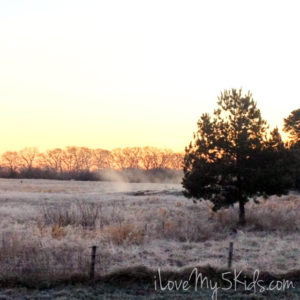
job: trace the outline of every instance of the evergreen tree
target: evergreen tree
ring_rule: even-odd
[[[218,99],[218,107],[214,112],[213,118],[207,114],[203,114],[197,124],[199,129],[194,135],[194,139],[186,149],[184,160],[184,176],[183,181],[184,195],[198,199],[208,199],[214,203],[214,211],[239,202],[239,224],[245,225],[245,205],[251,197],[286,194],[291,185],[291,180],[288,170],[287,159],[288,155],[277,129],[275,129],[268,138],[268,127],[254,101],[250,92],[243,96],[241,90],[232,89],[231,91],[225,90]]]
[[[283,130],[288,133],[290,138],[293,145],[296,144],[298,144],[300,141],[300,109],[299,109],[292,111],[290,115],[285,119],[284,120],[284,128]]]
[[[285,119],[284,120],[284,128],[283,130],[289,134],[290,142],[289,141],[290,151],[294,159],[293,168],[290,170],[293,172],[295,181],[294,186],[299,192],[300,190],[300,109],[299,109],[292,111],[290,115]]]

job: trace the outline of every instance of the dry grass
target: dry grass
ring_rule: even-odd
[[[59,206],[53,207],[45,205],[41,208],[41,217],[40,221],[46,225],[52,225],[60,227],[71,225],[76,226],[81,226],[85,228],[95,228],[97,222],[100,216],[101,212],[101,204],[98,204],[81,201],[76,201],[75,203],[68,206]]]
[[[144,240],[144,234],[143,230],[139,229],[135,225],[131,224],[120,224],[116,225],[111,225],[107,227],[104,229],[104,233],[108,239],[108,240],[112,242],[116,245],[133,244],[138,245],[143,244]]]
[[[96,269],[97,274],[105,274],[110,271],[138,264],[153,268],[159,267],[176,269],[181,267],[208,264],[215,266],[226,267],[229,241],[234,241],[234,267],[248,271],[256,268],[279,273],[300,269],[300,197],[293,195],[281,197],[272,197],[266,201],[262,200],[260,204],[248,203],[246,207],[247,226],[243,229],[236,227],[238,208],[234,207],[213,213],[209,201],[196,204],[180,195],[161,194],[157,193],[155,197],[151,196],[132,196],[132,192],[142,187],[148,190],[152,188],[158,189],[160,185],[133,185],[118,187],[108,184],[71,182],[59,183],[57,188],[54,181],[24,181],[21,185],[18,181],[0,180],[0,280],[11,278],[23,279],[28,277],[28,282],[42,282],[51,283],[59,278],[88,275],[91,246],[98,245]],[[163,184],[160,190],[173,189],[174,185],[167,187]],[[55,191],[47,194],[47,190]]]
[[[300,197],[295,195],[291,195],[280,197],[274,196],[266,200],[261,200],[260,204],[256,204],[253,202],[248,203],[246,207],[247,230],[272,231],[293,232],[298,232],[300,229]],[[232,226],[237,221],[238,209],[236,206],[235,208],[225,209],[215,213],[213,217],[223,226]]]

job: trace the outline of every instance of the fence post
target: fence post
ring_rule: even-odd
[[[228,264],[228,268],[231,268],[232,264],[233,250],[233,242],[230,242],[229,249]]]
[[[91,249],[92,247],[91,258],[90,273],[90,280],[94,280],[95,270],[95,266],[96,250],[97,246],[92,246]]]

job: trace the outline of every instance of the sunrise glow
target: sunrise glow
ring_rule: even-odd
[[[299,95],[298,90],[300,63],[300,45],[298,34],[300,26],[298,1],[66,1],[55,1],[2,1],[0,12],[0,91],[1,116],[0,121],[1,151],[22,149],[27,146],[34,146],[42,150],[71,145],[110,149],[118,147],[143,146],[148,145],[182,151],[191,139],[198,119],[203,112],[212,112],[216,105],[217,97],[223,89],[242,88],[246,92],[251,91],[265,119],[273,126],[282,127],[283,119],[299,106]]]

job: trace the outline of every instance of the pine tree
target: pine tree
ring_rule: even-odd
[[[288,133],[292,144],[294,145],[300,143],[300,109],[299,109],[292,111],[290,115],[285,119],[284,120],[284,128],[283,130]]]
[[[283,130],[289,134],[290,141],[289,142],[290,149],[288,150],[290,151],[294,161],[293,166],[291,170],[293,172],[295,181],[294,186],[299,192],[300,190],[300,109],[295,109],[297,110],[292,111],[289,116],[285,119],[284,120],[284,128]]]
[[[268,136],[268,127],[255,103],[250,92],[243,96],[241,90],[232,89],[231,91],[225,90],[220,96],[217,103],[218,107],[214,112],[213,118],[207,114],[203,114],[197,124],[199,129],[194,135],[194,139],[186,149],[184,161],[184,176],[183,181],[184,195],[198,199],[207,199],[213,202],[215,210],[239,203],[239,224],[244,225],[246,221],[245,216],[245,205],[250,198],[287,193],[291,185],[291,181],[286,164],[287,154],[277,128]]]

